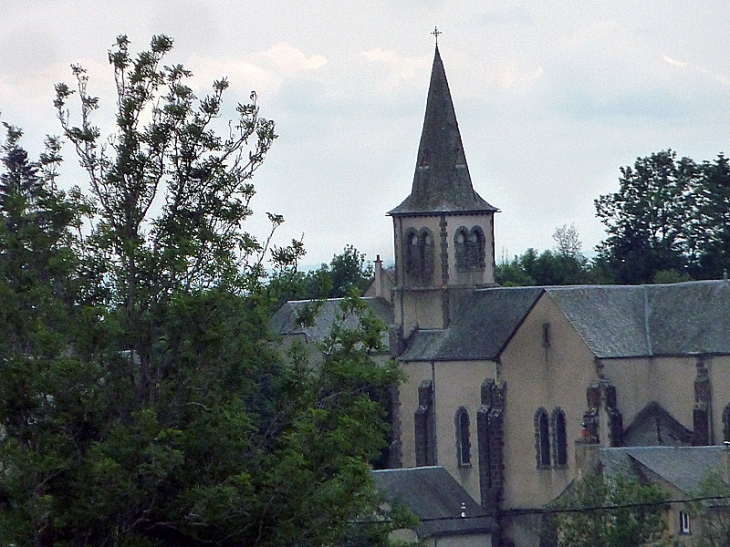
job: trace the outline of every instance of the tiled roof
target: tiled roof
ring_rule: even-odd
[[[730,354],[730,282],[722,281],[701,281],[662,285],[623,286],[551,287],[545,289],[598,358],[609,358],[717,354]]]
[[[312,301],[308,300],[302,301],[291,301],[282,305],[272,318],[271,324],[273,332],[283,335],[305,335],[309,341],[322,342],[329,334],[332,326],[341,311],[340,306],[344,299],[329,299],[323,302],[319,312],[315,317],[313,325],[302,327],[299,323],[298,319],[301,313],[308,306],[312,305]],[[361,298],[386,325],[386,330],[383,334],[382,340],[387,350],[389,338],[387,330],[393,320],[393,313],[392,306],[383,298]],[[358,319],[353,315],[349,315],[344,322],[344,326],[351,329],[358,328]]]
[[[690,446],[692,441],[692,431],[688,430],[672,416],[657,402],[652,401],[641,410],[622,436],[622,444],[629,446]]]
[[[416,530],[420,538],[465,534],[491,533],[499,529],[496,522],[443,467],[419,467],[401,469],[381,470],[373,472],[376,485],[391,503],[399,502],[405,505],[421,522]],[[465,507],[465,517],[461,516],[463,503]]]
[[[723,470],[723,451],[728,449],[722,446],[678,447],[653,446],[651,447],[601,448],[599,457],[603,468],[603,472],[609,475],[622,474],[632,475],[642,479],[654,480],[658,477],[674,486],[684,493],[690,495],[696,494],[702,481],[714,470]]]
[[[437,46],[433,63],[424,121],[411,193],[400,205],[389,212],[390,215],[413,215],[447,213],[473,213],[494,212],[498,210],[481,198],[473,188],[468,168],[452,100],[442,61]]]
[[[409,338],[407,348],[400,358],[407,361],[493,360],[499,355],[536,301],[544,294],[553,300],[597,358],[614,358],[730,354],[730,282],[721,280],[688,282],[668,285],[614,286],[523,287],[478,289],[463,297],[454,298],[461,301],[452,309],[452,322],[448,328],[441,330],[418,330]]]
[[[399,357],[405,361],[438,361],[483,359],[491,360],[497,357],[544,290],[538,287],[516,287],[512,288],[497,288],[477,290],[461,297],[455,304],[451,325],[445,330],[418,330],[409,338],[407,350]]]

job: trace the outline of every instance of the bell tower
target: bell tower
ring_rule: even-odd
[[[411,193],[400,205],[388,212],[393,219],[396,269],[395,308],[395,326],[405,338],[417,327],[423,329],[445,329],[450,323],[450,296],[455,291],[494,284],[494,214],[499,210],[482,199],[473,188],[449,88],[439,50],[436,45],[422,131]]]

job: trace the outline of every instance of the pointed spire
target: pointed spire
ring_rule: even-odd
[[[407,215],[450,212],[455,213],[492,212],[497,210],[478,195],[473,188],[444,68],[437,44],[435,51],[424,121],[411,193],[399,206],[389,212],[390,215]]]

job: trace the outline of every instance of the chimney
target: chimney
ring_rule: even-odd
[[[383,298],[383,292],[382,281],[383,283],[382,260],[378,254],[374,263],[374,277],[375,293],[375,297]]]

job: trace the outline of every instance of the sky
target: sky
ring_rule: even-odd
[[[518,1],[502,0],[322,0],[296,1],[106,0],[0,0],[0,118],[25,130],[24,147],[40,152],[44,135],[61,133],[52,103],[55,82],[73,83],[70,63],[82,64],[89,72],[89,92],[100,97],[99,126],[110,130],[113,119],[114,82],[106,54],[118,35],[127,34],[134,52],[146,49],[153,34],[166,34],[176,41],[167,62],[183,64],[194,73],[193,88],[200,97],[211,91],[211,82],[226,75],[230,82],[224,109],[228,117],[255,89],[262,116],[276,121],[278,138],[254,180],[257,192],[247,230],[264,237],[267,231],[265,212],[281,214],[287,219],[274,238],[278,245],[303,236],[307,252],[301,266],[317,266],[351,243],[371,261],[379,254],[387,265],[393,263],[393,227],[387,213],[410,193],[434,51],[434,26],[440,30],[439,47],[448,79],[474,188],[500,211],[494,224],[498,262],[533,247],[541,251],[556,246],[552,236],[558,226],[574,224],[588,256],[605,236],[603,225],[595,218],[595,198],[618,190],[619,167],[666,148],[700,162],[730,151],[730,39],[730,7],[725,0]],[[71,147],[66,145],[61,184],[86,185]]]

